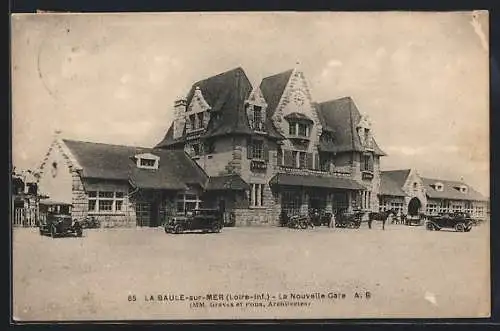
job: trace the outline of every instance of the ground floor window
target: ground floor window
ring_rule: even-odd
[[[251,184],[250,199],[250,206],[253,207],[260,207],[264,206],[264,194],[265,184]]]
[[[432,215],[436,215],[438,212],[438,205],[434,203],[429,203],[427,206],[427,214]]]
[[[485,209],[483,206],[476,206],[475,209],[475,216],[482,217],[484,217]]]
[[[390,205],[390,209],[395,210],[397,214],[398,213],[402,213],[403,209],[403,202],[391,202]]]
[[[200,207],[201,200],[200,200],[198,195],[194,194],[179,194],[178,196],[177,194],[176,205],[176,212],[180,214],[184,214]]]
[[[99,212],[105,213],[122,212],[123,210],[124,192],[104,191],[88,191],[88,212],[100,213]]]
[[[289,215],[295,215],[300,213],[300,210],[302,202],[302,196],[300,191],[283,191],[282,194],[281,205],[282,203],[282,211],[286,212]]]
[[[332,196],[333,199],[332,204],[332,209],[334,214],[338,212],[340,210],[345,210],[349,208],[348,193],[346,192],[334,192]]]
[[[453,205],[452,208],[453,212],[461,212],[463,210],[463,206],[461,205]]]

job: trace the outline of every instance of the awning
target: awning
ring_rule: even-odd
[[[207,185],[205,189],[206,191],[239,190],[247,190],[251,187],[237,174],[232,174],[234,175],[220,176],[210,177],[208,181]]]
[[[271,180],[270,183],[272,185],[282,185],[295,186],[308,187],[327,188],[331,188],[353,190],[364,190],[365,188],[359,183],[351,179],[345,178],[338,178],[322,176],[306,175],[276,174]]]

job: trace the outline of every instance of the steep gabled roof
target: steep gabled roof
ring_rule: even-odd
[[[402,189],[410,172],[409,168],[404,170],[382,171],[381,174],[380,195],[399,196],[403,196],[403,197],[407,195]]]
[[[270,118],[274,113],[280,101],[286,86],[293,72],[293,68],[289,70],[285,71],[265,78],[261,81],[260,88],[265,99],[268,105],[267,110],[267,117]]]
[[[461,200],[480,201],[484,201],[489,200],[470,186],[464,183],[459,181],[455,181],[438,179],[426,178],[422,178],[426,191],[428,197],[431,198],[444,199]],[[443,191],[437,191],[433,186],[437,183],[443,183]],[[456,189],[462,185],[466,185],[468,187],[466,194]]]
[[[193,84],[187,96],[187,105],[191,103],[196,88],[199,88],[206,102],[210,105],[211,118],[203,137],[210,137],[234,134],[253,134],[248,121],[244,105],[253,90],[250,82],[243,69],[239,67],[220,74],[204,79]],[[170,147],[174,147],[184,142],[186,138],[173,139],[173,123],[172,123],[162,141],[156,145],[157,148]],[[282,139],[283,137],[276,129],[268,117],[265,124],[269,138]]]
[[[168,150],[154,149],[142,147],[118,145],[68,140],[64,139],[63,141],[82,168],[81,176],[84,178],[91,178],[126,181],[137,187],[145,188],[168,189],[183,189],[186,184],[196,184],[203,186],[207,179],[206,175],[200,167],[190,158],[186,154],[183,150]],[[138,154],[151,153],[160,157],[159,168],[154,170],[149,169],[137,168],[133,157]]]
[[[321,140],[319,147],[321,151],[336,152],[358,151],[362,152],[366,150],[362,145],[358,135],[356,133],[356,127],[361,118],[361,114],[351,97],[343,97],[338,99],[315,104],[322,126],[333,135],[333,141],[327,141]],[[376,155],[382,156],[386,155],[380,148],[373,138],[373,148]]]
[[[206,102],[210,105],[211,118],[204,136],[206,137],[223,135],[228,134],[250,134],[251,132],[244,108],[244,102],[249,96],[252,90],[251,84],[243,69],[239,67],[199,81],[193,84],[186,98],[188,106],[192,101],[196,88],[199,88]],[[173,122],[161,142],[156,147],[164,147],[174,145],[178,142],[183,142],[184,138],[173,140]]]

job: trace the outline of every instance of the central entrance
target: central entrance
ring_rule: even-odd
[[[411,216],[417,216],[419,213],[422,204],[418,198],[414,197],[409,201],[408,208],[408,214]]]

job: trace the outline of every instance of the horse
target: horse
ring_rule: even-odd
[[[375,219],[375,221],[382,221],[382,229],[385,230],[385,224],[390,214],[394,215],[393,216],[397,215],[396,211],[393,209],[391,209],[386,211],[380,212],[369,212],[368,215],[368,225],[370,230],[371,228],[372,223]]]

